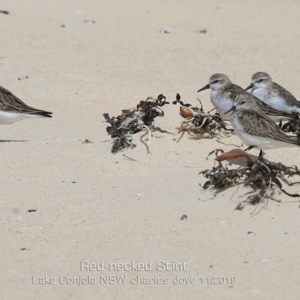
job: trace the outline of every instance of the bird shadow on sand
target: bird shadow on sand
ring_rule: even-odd
[[[15,142],[29,142],[29,140],[0,140],[0,143]]]

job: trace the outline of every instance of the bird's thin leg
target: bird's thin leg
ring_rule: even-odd
[[[250,146],[248,147],[244,150],[245,152],[250,150],[256,147],[254,146]]]
[[[260,160],[262,163],[263,160],[263,156],[264,154],[262,150],[260,150],[258,160]]]

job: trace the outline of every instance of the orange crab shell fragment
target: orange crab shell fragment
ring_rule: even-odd
[[[244,151],[239,149],[234,149],[232,150],[224,153],[216,158],[214,159],[219,162],[230,159],[235,158],[241,157],[245,157],[248,161],[249,164],[252,165],[254,164],[254,162],[250,155]]]
[[[192,110],[187,107],[181,106],[180,109],[180,115],[184,118],[190,118],[194,117],[194,114]]]

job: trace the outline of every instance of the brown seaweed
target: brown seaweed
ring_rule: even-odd
[[[124,149],[129,148],[133,148],[137,146],[133,143],[133,139],[132,135],[143,130],[145,127],[149,132],[154,124],[155,118],[159,116],[164,116],[164,113],[161,107],[168,103],[164,95],[160,94],[156,99],[149,97],[145,100],[141,100],[134,109],[123,109],[121,115],[114,117],[110,117],[108,113],[103,114],[105,121],[111,125],[106,128],[107,133],[111,136],[113,140],[112,153],[116,153]]]
[[[300,138],[300,114],[295,112],[296,113],[293,113],[294,118],[290,120],[284,124],[280,124],[281,129],[285,132],[290,133],[296,134],[299,140]]]
[[[182,133],[178,141],[178,143],[186,132],[194,139],[208,138],[212,138],[221,134],[225,136],[230,136],[233,130],[226,127],[226,123],[222,119],[219,114],[215,112],[213,114],[214,109],[207,112],[204,111],[202,103],[199,99],[200,107],[193,107],[190,103],[185,103],[181,100],[181,96],[177,92],[176,100],[173,104],[179,103],[181,105],[180,110],[180,115],[185,119],[180,125],[178,129],[178,133]]]
[[[208,154],[210,155],[214,153],[218,156],[215,159],[219,164],[211,169],[202,171],[199,173],[209,180],[203,184],[203,189],[206,189],[212,186],[217,189],[225,189],[238,184],[251,187],[253,191],[257,191],[258,193],[250,198],[249,197],[250,203],[254,204],[260,202],[264,199],[273,195],[274,189],[278,189],[289,197],[300,197],[298,193],[291,194],[284,189],[282,182],[290,186],[300,183],[300,182],[291,182],[287,179],[294,176],[300,176],[300,169],[296,166],[288,167],[279,162],[278,163],[265,160],[261,157],[256,160],[254,160],[245,152],[239,149],[235,149],[225,153],[222,149],[218,149]],[[245,157],[248,163],[247,166],[241,166],[237,168],[231,168],[222,164],[222,161],[233,158],[237,158],[238,157]],[[220,152],[222,153],[219,157],[218,154]]]

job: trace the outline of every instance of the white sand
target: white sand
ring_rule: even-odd
[[[237,198],[249,191],[241,188],[236,195],[233,188],[215,196],[209,191],[205,193],[198,184],[205,181],[197,172],[213,166],[213,158],[206,160],[207,153],[217,148],[230,149],[212,140],[193,141],[185,136],[179,144],[175,141],[179,136],[155,133],[151,143],[151,154],[146,155],[146,149],[139,141],[139,135],[134,136],[138,148],[123,152],[137,161],[130,161],[121,154],[111,155],[111,141],[105,130],[104,111],[116,117],[122,109],[132,107],[144,98],[162,93],[171,101],[180,93],[184,101],[196,105],[199,96],[206,109],[210,109],[209,91],[197,94],[197,90],[206,84],[213,73],[222,72],[243,87],[249,85],[252,74],[258,71],[268,72],[274,80],[290,90],[296,97],[300,97],[299,77],[300,69],[299,13],[300,5],[298,1],[185,1],[168,1],[30,0],[2,0],[0,9],[9,10],[11,15],[0,14],[0,45],[1,83],[29,105],[54,112],[53,119],[26,120],[10,126],[2,126],[1,161],[2,180],[0,196],[1,230],[1,252],[0,298],[9,299],[297,299],[299,295],[299,203],[294,199],[281,195],[274,197],[284,203],[271,202],[255,216],[250,217],[255,207],[249,205],[242,211],[235,211],[236,204],[247,197]],[[289,165],[299,164],[300,153],[297,148],[267,151],[267,158]],[[182,120],[178,114],[178,105],[164,107],[165,117],[157,121],[162,127],[174,130]],[[80,261],[109,265],[120,262],[119,271],[80,271]],[[151,261],[151,271],[121,271],[123,264],[131,262],[145,264]],[[127,275],[125,284],[100,284],[100,275]],[[83,285],[65,284],[63,274],[71,278],[95,277],[98,282]],[[189,270],[181,271],[173,265],[170,271],[156,270],[156,263],[161,260],[186,266]],[[195,277],[196,283],[174,284],[177,275],[187,280]],[[167,277],[168,284],[147,283],[155,277]],[[36,284],[45,277],[54,279],[52,284]],[[240,144],[238,138],[234,136],[225,142]],[[133,284],[137,275],[145,283]],[[92,140],[92,144],[81,144],[84,139]],[[184,213],[188,217],[185,221],[179,220]],[[170,34],[163,33],[165,28],[170,29]],[[37,209],[29,214],[28,209]],[[198,31],[207,29],[205,34]]]

